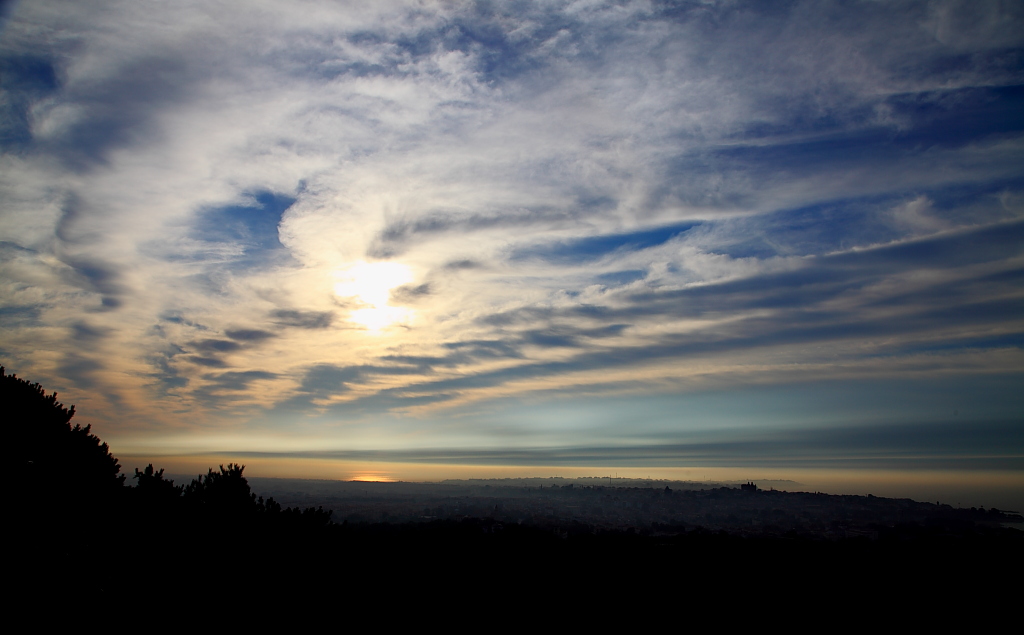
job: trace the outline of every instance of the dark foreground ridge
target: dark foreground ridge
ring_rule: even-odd
[[[647,535],[673,535],[696,530],[728,533],[737,536],[823,539],[866,537],[876,540],[892,528],[912,525],[950,532],[967,529],[989,531],[1024,523],[1024,518],[1018,512],[979,508],[957,508],[947,505],[881,497],[764,490],[751,483],[738,487],[712,483],[626,479],[496,479],[431,483],[335,481],[302,479],[252,478],[253,488],[295,507],[315,505],[333,510],[333,521],[362,524],[387,523],[396,524],[488,518],[499,523],[552,528],[583,526],[593,533],[624,531]]]
[[[1019,575],[1024,533],[1006,525],[1021,520],[1020,514],[881,498],[764,491],[726,487],[684,489],[563,484],[415,483],[354,483],[253,479],[262,493],[272,490],[287,506],[254,493],[241,465],[222,466],[181,486],[150,465],[127,482],[110,450],[86,428],[70,425],[74,412],[37,386],[0,370],[0,409],[15,439],[13,460],[5,461],[9,526],[14,528],[7,571],[16,584],[14,601],[55,599],[73,589],[117,603],[128,594],[136,606],[163,605],[172,591],[201,590],[189,602],[222,606],[233,600],[361,600],[380,607],[401,594],[405,603],[474,598],[508,602],[538,592],[589,601],[602,594],[641,598],[713,595],[720,598],[756,583],[781,594],[870,594],[882,599],[927,592],[932,598],[983,593],[992,599],[1008,597],[1015,589],[1000,582],[1004,574]]]

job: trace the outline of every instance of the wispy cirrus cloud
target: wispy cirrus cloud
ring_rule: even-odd
[[[335,422],[381,416],[379,439],[447,411],[482,422],[490,403],[606,393],[688,394],[725,385],[844,380],[872,373],[939,375],[1019,372],[1024,164],[1024,15],[1007,3],[906,2],[849,6],[830,3],[531,2],[508,5],[384,2],[358,7],[314,0],[295,5],[224,1],[141,7],[137,3],[21,2],[5,19],[0,47],[0,201],[0,313],[5,363],[81,402],[108,436],[136,434],[140,417],[168,430],[333,423],[323,434],[347,435]],[[427,422],[430,436],[467,434]]]

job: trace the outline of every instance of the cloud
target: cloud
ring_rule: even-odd
[[[414,302],[418,299],[431,294],[431,287],[429,283],[425,283],[418,285],[404,285],[396,288],[391,291],[391,302],[401,304]]]
[[[119,284],[120,274],[116,267],[101,261],[93,261],[71,260],[68,264],[72,273],[72,281],[77,285],[104,295],[103,302],[121,302],[116,296],[121,295],[124,291],[123,287]]]
[[[248,342],[259,342],[274,337],[274,334],[270,332],[256,329],[238,329],[234,330],[229,330],[224,333],[233,340]]]
[[[333,322],[333,314],[329,312],[302,311],[298,310],[279,309],[271,312],[271,316],[277,325],[308,329],[320,329],[327,328]]]
[[[931,201],[924,197],[917,197],[911,201],[898,206],[892,210],[893,221],[898,226],[913,232],[933,233],[945,229],[946,225],[940,218],[936,218],[932,210]]]
[[[788,378],[837,379],[894,367],[926,375],[1004,372],[1020,350],[1024,137],[1021,12],[1007,3],[868,3],[850,7],[814,2],[772,3],[528,2],[511,5],[381,2],[356,7],[312,0],[297,12],[292,6],[223,0],[194,7],[85,2],[19,3],[6,18],[0,53],[0,319],[6,353],[41,380],[67,381],[76,399],[99,391],[167,426],[171,412],[212,427],[274,425],[280,412],[300,421],[410,416],[553,393],[684,392],[696,385],[757,384]],[[358,263],[397,262],[409,276],[401,285],[363,280],[360,286],[387,300],[376,319],[359,321],[367,299],[337,296],[340,276]],[[134,424],[107,410],[98,416],[115,436]],[[434,422],[422,433],[447,438],[449,428]]]
[[[247,390],[250,386],[252,382],[260,380],[269,380],[275,377],[274,373],[263,371],[232,371],[206,377],[210,382],[207,389],[209,391],[230,391],[239,392]]]
[[[91,325],[85,322],[80,321],[71,325],[72,335],[75,342],[84,347],[87,347],[104,339],[111,332],[106,328],[99,328]]]
[[[596,278],[597,282],[615,286],[629,284],[638,280],[642,280],[647,276],[647,272],[643,270],[626,270],[622,271],[616,271],[600,274]]]
[[[224,368],[228,366],[221,358],[198,356],[193,355],[183,358],[192,363],[205,367],[218,368]]]
[[[0,308],[0,315],[8,326],[15,326],[19,324],[25,325],[29,325],[37,323],[45,307],[29,305],[9,305]]]
[[[713,466],[725,464],[735,466],[861,469],[952,469],[1019,470],[1024,464],[1024,459],[1019,454],[1024,445],[1019,427],[1007,419],[969,423],[950,421],[926,425],[890,422],[880,425],[851,425],[780,430],[733,430],[700,438],[648,444],[609,445],[541,446],[504,448],[476,447],[418,448],[414,449],[254,452],[249,455],[306,458],[326,458],[383,462],[433,463],[464,465],[579,465],[599,467],[616,466]]]
[[[104,366],[96,360],[83,357],[73,352],[66,355],[57,370],[61,377],[71,381],[76,385],[88,389],[96,387],[97,383],[94,377],[95,371],[101,370]]]
[[[623,234],[597,236],[582,238],[557,243],[517,249],[512,256],[513,260],[537,258],[550,262],[564,264],[581,264],[600,259],[620,251],[632,251],[641,250],[661,245],[694,227],[693,223],[682,224]]]
[[[208,339],[192,343],[192,346],[201,351],[216,352],[229,352],[237,350],[242,347],[238,342],[227,340]]]
[[[352,389],[353,385],[366,383],[376,377],[398,375],[421,375],[430,372],[430,367],[420,363],[410,365],[400,364],[382,365],[339,366],[327,364],[320,364],[307,369],[300,386],[300,391],[315,396],[325,397],[346,392]],[[406,361],[392,357],[389,361]]]

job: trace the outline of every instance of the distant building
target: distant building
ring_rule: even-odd
[[[752,482],[749,482],[745,484],[741,484],[741,490],[746,491],[757,491],[757,485]]]

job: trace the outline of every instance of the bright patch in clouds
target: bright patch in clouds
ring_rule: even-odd
[[[350,320],[365,327],[371,331],[378,331],[388,326],[410,319],[413,311],[400,307],[389,306],[390,296],[393,289],[413,281],[412,271],[406,266],[396,262],[381,262],[367,263],[362,261],[335,273],[339,281],[334,287],[334,292],[339,298],[355,300],[358,307],[349,314]]]

